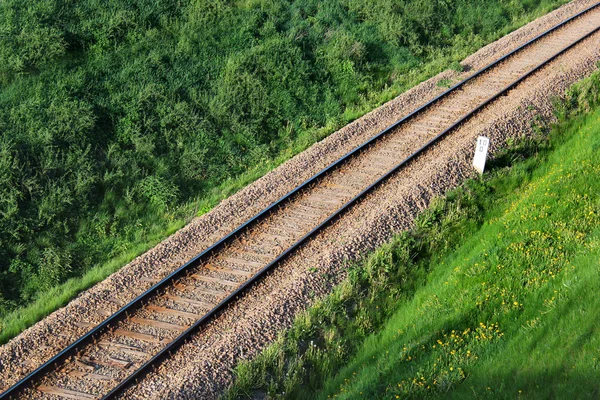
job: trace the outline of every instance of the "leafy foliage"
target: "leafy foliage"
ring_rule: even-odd
[[[7,0],[0,3],[0,217],[0,315],[29,302],[49,288],[127,250],[150,234],[165,230],[168,222],[190,211],[183,206],[208,193],[213,188],[262,163],[288,153],[305,132],[343,123],[346,112],[379,103],[381,90],[396,94],[407,86],[409,73],[440,59],[456,59],[538,13],[564,1],[560,0],[515,0],[504,2],[473,0],[334,1],[298,0],[141,0],[121,1]]]

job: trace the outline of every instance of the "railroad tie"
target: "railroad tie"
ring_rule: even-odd
[[[236,287],[240,285],[241,284],[237,282],[224,279],[212,277],[207,276],[198,274],[192,274],[191,277],[196,280],[204,282],[215,283],[217,283],[226,286],[232,287]]]
[[[151,326],[157,328],[173,331],[177,331],[182,332],[186,330],[189,326],[184,326],[171,323],[164,322],[150,319],[137,317],[130,317],[129,321],[142,325]]]
[[[266,261],[270,261],[270,260],[275,257],[271,254],[261,254],[254,251],[254,250],[247,247],[243,247],[243,254],[245,254],[251,257],[259,258]]]
[[[312,217],[320,221],[323,217],[323,212],[319,209],[314,209],[316,208],[300,205],[299,206],[295,208],[297,209],[291,211],[293,215],[295,213],[303,217]]]
[[[261,263],[263,262],[251,261],[235,257],[217,257],[218,260],[222,260],[236,265],[241,265],[253,268],[261,267],[265,264]]]
[[[221,297],[227,294],[227,292],[205,288],[200,287],[200,286],[180,284],[175,284],[174,287],[179,290],[184,292],[191,291],[195,294],[204,294],[219,297]]]
[[[207,269],[216,272],[227,273],[233,275],[242,276],[248,278],[252,276],[254,272],[247,271],[231,268],[218,266],[218,267],[210,264],[206,264],[205,267]]]
[[[54,386],[41,385],[37,387],[37,390],[44,393],[58,396],[69,399],[75,399],[94,400],[98,398],[98,396],[83,392],[67,389],[61,388]]]
[[[327,204],[318,202],[315,202],[311,201],[309,197],[306,197],[299,205],[303,207],[310,208],[316,210],[318,210],[321,214],[330,213],[332,208],[331,204]],[[288,240],[290,239],[292,238],[288,238]]]
[[[136,332],[123,329],[116,329],[114,332],[115,335],[120,336],[127,337],[138,340],[152,343],[161,344],[167,344],[171,341],[167,339],[161,339],[155,336]]]
[[[105,381],[110,381],[117,380],[117,378],[105,375],[89,372],[85,372],[77,370],[72,370],[67,373],[70,376],[77,378],[89,378],[89,379]]]
[[[123,360],[109,356],[108,361],[101,360],[84,356],[79,356],[81,357],[76,357],[76,361],[81,362],[78,365],[84,364],[82,365],[94,366],[99,365],[97,366],[112,367],[122,369],[126,369],[130,367],[133,363],[131,361]]]
[[[96,365],[92,364],[91,363],[82,361],[79,357],[76,357],[74,360],[75,365],[81,368],[86,371],[91,372],[95,370],[96,370]]]
[[[281,218],[285,221],[290,221],[301,224],[306,224],[307,222],[307,218],[298,217],[298,216],[292,214],[289,214],[285,215]]]
[[[425,131],[427,132],[432,131],[436,131],[439,129],[430,123],[424,122],[419,123],[413,122],[408,126],[412,128],[416,128],[420,131]]]
[[[355,189],[349,186],[333,183],[326,183],[321,186],[332,189],[334,189],[351,193],[355,191]]]
[[[357,173],[369,176],[370,178],[382,176],[383,174],[387,172],[386,169],[378,168],[377,167],[377,166],[368,165],[361,168],[361,169],[356,171]]]
[[[317,223],[323,219],[323,215],[312,212],[308,212],[307,210],[290,210],[288,215],[297,218],[301,219],[306,222],[307,221],[314,222],[312,223]]]
[[[123,353],[136,356],[146,357],[150,354],[143,352],[140,348],[119,343],[107,341],[108,340],[103,340],[98,343],[99,347],[105,350],[110,350],[123,352]]]
[[[334,204],[338,204],[344,201],[348,196],[349,195],[343,194],[337,195],[333,192],[329,192],[331,193],[317,193],[311,194],[308,198],[312,200],[315,200],[321,202]]]
[[[201,317],[201,315],[194,313],[182,311],[166,307],[157,306],[153,305],[147,305],[145,308],[150,311],[166,315],[184,317],[184,318],[197,319]]]
[[[169,299],[177,303],[183,304],[189,306],[199,306],[207,309],[211,309],[214,305],[211,304],[206,302],[187,298],[179,296],[167,294],[165,298]]]
[[[285,236],[285,235],[269,233],[261,233],[261,237],[263,237],[265,239],[271,240],[277,242],[284,241],[288,241],[292,239],[292,237]]]

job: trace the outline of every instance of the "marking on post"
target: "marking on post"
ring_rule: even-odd
[[[486,137],[480,136],[477,140],[474,158],[473,161],[473,165],[477,171],[481,174],[483,174],[485,166],[489,144],[489,139]]]

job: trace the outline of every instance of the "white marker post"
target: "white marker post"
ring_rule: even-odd
[[[487,155],[489,144],[489,139],[485,137],[481,136],[478,137],[473,161],[473,165],[477,171],[482,175],[485,167]]]

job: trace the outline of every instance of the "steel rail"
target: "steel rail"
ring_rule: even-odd
[[[189,270],[236,238],[247,229],[300,192],[331,172],[403,123],[428,109],[440,100],[466,84],[542,38],[555,31],[599,6],[600,2],[589,7],[545,31],[451,87],[433,99],[397,121],[326,167],[248,220],[214,244],[171,273],[102,322],[1,394],[0,399],[10,398],[33,383],[39,376],[51,369],[53,365],[64,360],[75,353],[79,347],[90,342],[99,334],[109,327],[111,323],[118,321],[132,311],[142,306],[146,300],[155,295]],[[415,159],[438,141],[470,118],[482,109],[546,65],[588,37],[600,30],[599,27],[569,45],[535,67],[478,106],[403,160],[379,179],[350,200],[249,279],[224,299],[186,330],[109,392],[101,399],[110,399],[122,391],[134,381],[149,371],[151,367],[173,351],[205,323],[221,311],[235,298],[257,282],[269,271],[352,206],[368,193],[387,180],[400,169]]]

